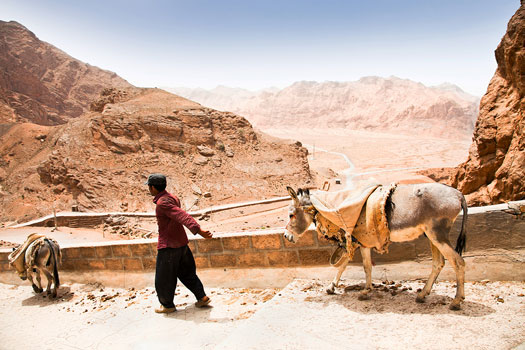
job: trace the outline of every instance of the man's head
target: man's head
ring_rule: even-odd
[[[165,190],[167,182],[166,181],[166,177],[162,174],[155,173],[150,175],[145,183],[149,186],[150,194],[154,195]]]

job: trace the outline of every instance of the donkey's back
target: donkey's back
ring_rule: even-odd
[[[448,241],[448,234],[454,222],[462,209],[464,210],[463,229],[466,223],[467,204],[462,193],[452,187],[437,183],[424,183],[422,184],[416,184],[398,185],[392,195],[387,205],[386,209],[389,227],[391,231],[391,241],[398,242],[406,241],[414,239],[423,233],[428,235],[432,234],[437,241]]]

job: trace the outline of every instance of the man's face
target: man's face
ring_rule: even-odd
[[[148,185],[149,191],[152,196],[155,196],[157,193],[156,189],[151,185]]]

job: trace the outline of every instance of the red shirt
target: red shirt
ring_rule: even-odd
[[[197,234],[200,230],[200,225],[195,221],[196,220],[180,207],[180,200],[176,197],[164,190],[156,195],[153,201],[156,205],[156,215],[159,235],[158,240],[157,249],[170,248],[177,248],[187,245],[189,241],[183,225],[187,227],[193,234]]]

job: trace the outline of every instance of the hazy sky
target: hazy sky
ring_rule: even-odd
[[[385,77],[393,75],[431,85],[450,81],[468,92],[480,96],[484,93],[496,67],[494,51],[505,32],[508,21],[519,7],[519,0],[306,0],[227,0],[145,1],[129,0],[83,1],[61,0],[0,0],[0,20],[17,20],[39,37],[80,60],[115,72],[133,84],[142,87],[176,87],[180,86],[212,88],[218,85],[256,89],[274,86],[283,87],[300,80],[331,81],[354,81],[363,76],[375,75]]]

